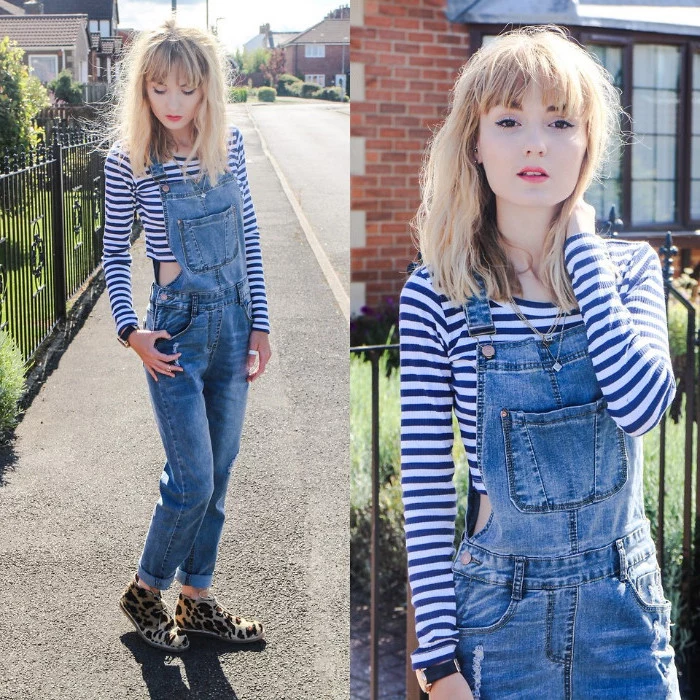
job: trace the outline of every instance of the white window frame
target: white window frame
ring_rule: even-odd
[[[304,77],[305,82],[317,84],[321,87],[325,87],[325,74],[305,74],[305,79]]]
[[[325,58],[325,45],[321,44],[305,44],[305,58]]]
[[[56,78],[59,72],[58,61],[58,56],[47,54],[29,54],[27,59],[30,70],[33,74],[37,76],[42,83],[46,83]],[[48,71],[41,66],[46,64],[51,61],[53,70],[49,67]],[[51,71],[53,75],[46,77]],[[40,69],[38,71],[36,65],[39,65]]]

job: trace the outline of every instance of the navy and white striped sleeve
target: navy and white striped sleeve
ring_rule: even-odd
[[[252,329],[270,333],[270,331],[260,238],[256,216],[252,201],[248,180],[242,132],[233,127],[232,134],[234,141],[233,147],[236,154],[236,168],[235,172],[241,193],[243,205],[243,216],[246,262],[248,280],[251,292],[253,321]]]
[[[612,243],[610,253],[603,239],[588,233],[580,233],[568,239],[565,245],[565,260],[586,329],[590,354],[597,379],[608,405],[608,411],[618,426],[631,435],[642,435],[657,425],[673,398],[676,387],[669,351],[663,283],[658,256],[647,243],[636,244]],[[621,272],[621,285],[617,287],[616,268]]]
[[[458,640],[452,565],[456,510],[456,493],[453,481],[454,474],[452,412],[451,368],[446,349],[446,325],[439,294],[434,293],[426,269],[418,269],[403,288],[400,302],[401,472],[409,579],[416,616],[416,630],[419,647],[412,655],[413,668],[424,668],[453,658]]]
[[[138,326],[138,318],[133,306],[132,294],[130,240],[136,203],[135,196],[135,186],[128,158],[114,146],[105,160],[105,217],[103,254],[102,261],[111,308],[118,332],[129,325]]]

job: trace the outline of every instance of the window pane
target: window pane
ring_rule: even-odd
[[[675,221],[676,186],[677,114],[679,99],[680,53],[679,47],[637,44],[633,48],[633,86],[632,107],[633,129],[635,136],[632,151],[632,224],[667,223]]]
[[[700,53],[694,53],[692,61],[692,108],[691,131],[691,188],[690,215],[692,219],[700,219]]]
[[[607,220],[611,206],[615,206],[617,217],[621,214],[623,206],[622,195],[622,152],[610,154],[610,161],[605,164],[600,183],[594,182],[587,190],[585,198],[596,209],[596,216],[598,220]],[[621,90],[622,85],[622,48],[598,44],[587,45],[588,50],[592,52],[611,75],[614,85]]]

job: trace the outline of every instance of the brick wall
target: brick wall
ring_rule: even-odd
[[[430,129],[444,118],[449,98],[458,70],[467,58],[468,34],[464,26],[449,23],[444,16],[445,0],[354,0],[351,4],[351,174],[351,294],[353,311],[357,313],[362,305],[377,306],[388,297],[397,299],[405,279],[406,266],[415,256],[409,223],[419,204],[419,173],[426,143],[432,133]]]
[[[325,46],[325,57],[305,57],[305,45],[293,45],[285,49],[285,71],[296,75],[317,74],[324,74],[326,78],[326,86],[335,86],[335,74],[346,74],[349,70],[350,51],[348,45],[329,44]]]

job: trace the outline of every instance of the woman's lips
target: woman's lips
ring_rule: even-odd
[[[525,168],[518,173],[518,177],[528,182],[542,182],[546,181],[549,177],[546,171],[541,168],[536,167],[532,168]]]
[[[167,115],[166,114],[166,118],[169,120],[174,121],[178,121],[182,118],[181,116]]]

